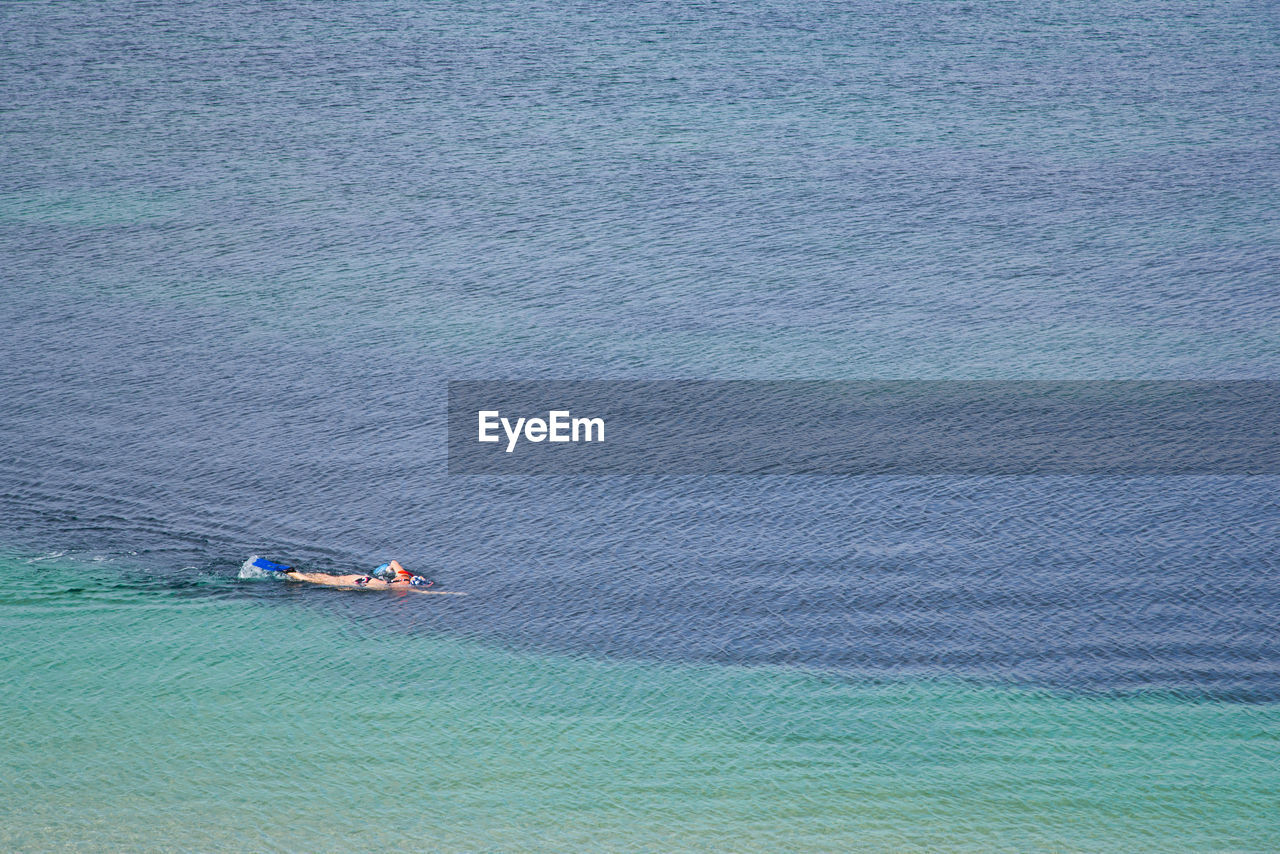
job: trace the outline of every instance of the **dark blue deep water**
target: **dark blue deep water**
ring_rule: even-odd
[[[1273,851],[1280,848],[1280,476],[704,476],[502,477],[447,474],[446,387],[454,379],[1280,380],[1280,13],[1267,2],[506,2],[60,2],[0,2],[0,721],[0,847],[7,850],[484,851]],[[320,571],[365,571],[392,556],[465,597],[392,596],[240,576],[251,553]]]
[[[321,569],[365,569],[391,555],[472,596],[434,612],[424,629],[534,650],[623,658],[808,666],[858,677],[953,676],[1087,692],[1167,691],[1257,702],[1280,700],[1280,481],[1273,477],[718,477],[496,478],[445,474],[445,381],[463,378],[1275,378],[1280,364],[1280,20],[1262,3],[427,3],[9,3],[0,8],[0,539],[15,550],[119,557],[166,584],[229,577],[251,551]]]

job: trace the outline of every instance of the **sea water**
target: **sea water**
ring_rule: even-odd
[[[0,847],[19,850],[1273,850],[1280,846],[1277,745],[1280,481],[1273,477],[451,477],[445,472],[445,381],[452,378],[945,379],[1275,378],[1280,360],[1277,26],[1269,10],[1251,3],[789,3],[177,4],[140,3],[0,5],[0,721]],[[466,597],[381,596],[238,576],[250,553],[316,570],[363,572],[392,557]]]

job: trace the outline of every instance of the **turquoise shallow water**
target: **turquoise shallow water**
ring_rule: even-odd
[[[1280,707],[1173,696],[1089,697],[943,681],[865,681],[793,668],[669,665],[528,654],[428,633],[389,630],[387,619],[351,607],[352,597],[312,588],[288,591],[209,576],[179,586],[126,567],[8,556],[0,572],[0,629],[3,633],[0,756],[0,847],[12,850],[246,850],[911,851],[1159,851],[1270,850],[1279,845]],[[409,597],[385,602],[388,611],[425,628],[448,601]]]

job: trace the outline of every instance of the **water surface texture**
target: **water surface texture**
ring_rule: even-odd
[[[0,847],[18,849],[444,850],[1274,850],[1279,847],[1280,478],[1231,476],[790,477],[642,476],[507,478],[447,475],[445,398],[448,379],[1276,379],[1280,374],[1280,22],[1266,3],[1076,3],[203,3],[0,3],[0,713]],[[366,570],[392,555],[467,598],[360,596],[238,575],[249,553],[323,570]]]

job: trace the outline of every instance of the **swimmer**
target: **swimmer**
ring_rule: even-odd
[[[433,586],[434,582],[423,577],[409,572],[395,559],[376,568],[371,574],[332,575],[325,573],[304,573],[291,569],[285,573],[286,577],[307,582],[338,587],[376,589],[404,589],[408,587],[423,589]]]
[[[253,564],[266,571],[279,573],[287,578],[321,585],[353,589],[413,589],[423,592],[435,582],[409,572],[396,560],[392,560],[379,566],[370,574],[347,574],[339,575],[315,572],[302,572],[291,567],[257,558]]]

